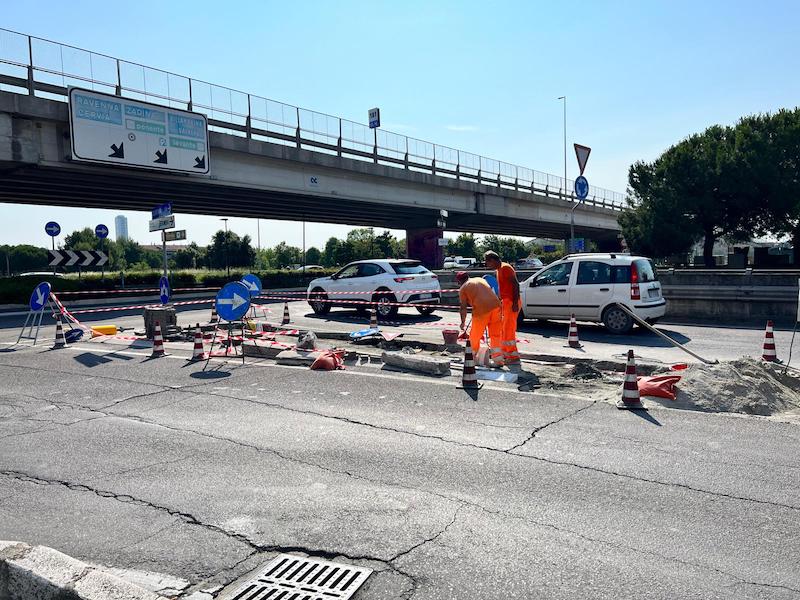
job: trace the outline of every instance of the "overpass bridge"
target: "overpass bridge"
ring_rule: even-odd
[[[435,264],[442,258],[437,242],[443,230],[436,226],[441,210],[448,210],[447,230],[481,233],[568,238],[573,184],[563,178],[349,121],[70,46],[0,29],[0,202],[138,210],[149,210],[155,204],[171,200],[175,212],[273,219],[304,220],[407,230],[409,254]],[[168,173],[72,161],[67,96],[70,85],[206,114],[209,123],[211,175]],[[616,249],[618,228],[617,217],[624,203],[621,194],[592,186],[588,200],[575,211],[575,235],[595,240],[606,249]]]

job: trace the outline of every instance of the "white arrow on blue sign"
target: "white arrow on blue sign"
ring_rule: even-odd
[[[51,284],[48,282],[42,282],[34,289],[29,302],[30,309],[35,312],[41,311],[47,302],[51,292]]]
[[[51,221],[46,224],[45,229],[46,232],[49,236],[54,237],[59,235],[61,230],[60,225],[56,222]]]
[[[257,276],[253,274],[247,274],[242,277],[241,283],[245,285],[248,289],[251,296],[255,296],[260,294],[263,288],[261,280]]]
[[[162,304],[166,304],[170,301],[171,292],[168,278],[166,276],[162,276],[159,281],[160,296],[160,300]]]
[[[108,235],[109,231],[107,227],[103,224],[98,224],[95,229],[96,236],[100,239],[105,239]]]
[[[583,200],[588,197],[589,189],[589,185],[588,181],[585,177],[581,175],[575,179],[574,185],[574,189],[577,199]]]
[[[216,307],[219,317],[227,321],[236,321],[241,319],[247,312],[250,306],[250,290],[241,282],[230,282],[223,287],[218,293],[216,297]]]

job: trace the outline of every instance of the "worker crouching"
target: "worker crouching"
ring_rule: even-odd
[[[460,326],[462,332],[466,331],[466,319],[468,308],[472,307],[472,318],[469,339],[473,354],[477,356],[484,331],[488,328],[490,347],[490,360],[493,366],[500,366],[504,364],[501,346],[502,338],[501,304],[500,300],[486,281],[481,278],[470,278],[466,272],[461,271],[456,274],[456,281],[459,286],[460,310],[461,321]]]

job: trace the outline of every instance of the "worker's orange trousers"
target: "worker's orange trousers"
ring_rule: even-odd
[[[487,313],[480,314],[473,312],[470,334],[470,342],[474,355],[477,355],[484,332],[488,328],[490,344],[490,357],[495,363],[502,364],[503,360],[503,353],[501,349],[502,335],[501,309],[499,307]]]
[[[509,299],[502,299],[502,351],[505,364],[513,364],[521,362],[516,342],[517,338],[517,323],[519,311],[512,311],[513,302]]]

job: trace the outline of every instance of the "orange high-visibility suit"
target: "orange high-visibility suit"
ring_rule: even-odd
[[[505,364],[520,363],[520,358],[517,346],[517,323],[521,302],[517,277],[515,270],[509,263],[502,263],[497,271],[497,276],[502,307],[502,348]]]
[[[470,278],[460,287],[459,294],[462,312],[462,321],[467,306],[472,306],[472,321],[470,333],[470,344],[474,354],[477,354],[484,331],[488,327],[490,342],[490,357],[496,364],[503,364],[503,353],[501,349],[502,334],[501,305],[499,299],[486,281],[481,278]]]

